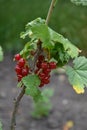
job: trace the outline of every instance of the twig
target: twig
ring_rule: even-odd
[[[32,68],[33,73],[34,72],[37,60],[38,60],[38,58],[42,51],[42,41],[41,43],[40,38],[37,43],[37,49],[36,53],[34,57]]]
[[[52,14],[53,8],[54,10],[56,0],[52,0],[51,3],[47,16],[46,21],[47,26],[48,25],[50,18]]]
[[[17,98],[17,99],[14,100],[14,107],[12,115],[11,123],[11,127],[10,130],[15,130],[16,124],[16,114],[18,109],[19,103],[23,96],[25,92],[25,88],[24,85],[20,93]]]

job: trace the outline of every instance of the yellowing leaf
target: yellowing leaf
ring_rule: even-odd
[[[79,56],[81,57],[77,57],[73,62],[73,66],[71,68],[70,66],[66,67],[66,72],[68,76],[69,80],[75,91],[79,94],[85,93],[83,92],[85,91],[84,88],[87,87],[87,58],[83,57],[85,56]]]
[[[70,130],[74,125],[74,123],[71,119],[70,121],[68,121],[64,124],[63,129],[64,130]]]
[[[76,85],[74,86],[73,87],[73,88],[76,92],[78,94],[83,94],[85,92],[83,87],[80,85]]]

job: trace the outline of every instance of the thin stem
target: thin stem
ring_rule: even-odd
[[[37,48],[36,53],[34,57],[32,68],[33,73],[34,72],[37,60],[38,60],[38,58],[42,51],[42,41],[41,43],[40,38],[37,43]]]
[[[21,100],[25,92],[25,88],[24,85],[20,93],[17,98],[17,99],[14,100],[14,107],[12,115],[11,124],[10,130],[15,130],[16,124],[16,114],[18,109],[19,103]]]
[[[52,14],[53,8],[54,10],[56,0],[52,0],[51,3],[47,16],[46,21],[47,26],[48,25],[50,18]]]

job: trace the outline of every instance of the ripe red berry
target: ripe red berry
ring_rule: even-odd
[[[50,69],[56,69],[56,62],[50,62],[49,65]]]
[[[44,60],[44,56],[42,55],[40,55],[38,59],[39,61],[43,61]]]
[[[49,74],[51,71],[51,69],[49,68],[46,69],[45,70],[44,68],[43,73],[45,73],[45,75],[49,75]]]
[[[15,70],[17,74],[22,74],[22,69],[17,65],[16,64]]]
[[[28,70],[25,68],[23,68],[22,73],[23,77],[28,75]]]
[[[45,79],[43,80],[44,84],[48,84],[50,82],[49,79]]]
[[[40,74],[39,72],[39,75],[40,79],[44,79],[45,78],[45,74],[41,72]]]
[[[20,54],[16,54],[14,57],[16,61],[19,61],[21,59],[21,55]]]
[[[20,68],[24,67],[25,63],[25,59],[21,58],[18,63],[18,64],[20,67]]]
[[[47,62],[43,62],[41,65],[42,70],[43,69],[47,69],[48,67],[48,66]]]
[[[39,87],[43,87],[44,85],[45,84],[41,82],[41,85],[40,83]]]
[[[41,63],[39,62],[37,62],[36,66],[39,68],[41,68]]]
[[[18,77],[18,82],[20,82],[23,77],[22,75],[17,75]]]
[[[27,64],[25,67],[25,68],[27,71],[28,72],[29,72],[29,68]]]

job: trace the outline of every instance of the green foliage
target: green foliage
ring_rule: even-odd
[[[51,57],[55,57],[53,58],[57,61],[58,67],[61,66],[65,65],[69,60],[70,58],[69,53],[68,55],[67,50],[66,52],[62,44],[55,44],[54,48],[51,50]]]
[[[0,61],[4,60],[3,59],[3,52],[1,46],[0,47]]]
[[[32,96],[36,101],[40,98],[41,98],[41,93],[39,89],[38,88],[39,84],[40,86],[40,80],[37,75],[33,74],[31,74],[27,76],[22,79],[22,81],[26,88],[25,90],[25,94]]]
[[[43,0],[38,0],[38,2],[35,0],[23,0],[9,1],[1,0],[0,3],[0,25],[0,45],[4,48],[2,49],[7,49],[8,53],[10,51],[14,51],[18,52],[18,50],[21,50],[24,45],[25,41],[21,41],[23,40],[19,39],[19,35],[22,30],[27,22],[34,19],[39,16],[40,16],[43,18],[45,18],[50,4],[50,0],[46,1],[43,2]],[[63,0],[65,1],[59,0],[58,1],[57,8],[55,8],[54,12],[50,21],[50,25],[53,29],[62,34],[66,37],[68,37],[70,41],[77,44],[82,49],[86,50],[87,46],[86,42],[87,40],[87,35],[86,37],[87,31],[86,33],[87,27],[87,8],[85,7],[80,6],[76,6],[73,4],[68,0]],[[41,7],[42,3],[43,3],[42,9]],[[32,12],[34,12],[33,14],[32,16]],[[7,10],[7,11],[4,10],[8,9]],[[20,5],[21,2],[21,7]],[[34,3],[33,5],[31,4]],[[59,12],[59,16],[58,14]],[[22,42],[22,45],[21,43]]]
[[[34,107],[34,111],[32,112],[32,116],[35,118],[40,118],[44,116],[48,116],[49,113],[52,107],[51,100],[50,98],[52,97],[54,92],[53,89],[44,89],[42,92],[42,98],[43,96],[42,100],[37,101],[39,102],[34,102],[33,107]]]
[[[29,58],[29,54],[31,51],[32,49],[34,52],[35,46],[35,44],[32,45],[32,42],[27,42],[29,43],[26,43],[24,47],[20,53],[20,56],[21,54],[24,58],[28,59],[26,58]]]
[[[82,56],[81,56],[77,58],[73,61],[74,66],[73,64],[73,67],[68,66],[66,69],[66,72],[69,78],[69,80],[71,84],[72,86],[73,84],[73,87],[78,94],[83,93],[84,93],[84,89],[87,84],[87,58],[86,58]]]
[[[27,36],[29,36],[31,39],[32,44],[33,42],[39,39],[42,41],[42,47],[49,49],[53,49],[54,45],[57,52],[59,51],[61,52],[59,52],[61,56],[60,55],[60,59],[62,55],[64,55],[65,50],[67,54],[63,60],[64,61],[65,59],[65,61],[69,58],[65,58],[69,56],[68,55],[72,58],[73,58],[77,57],[79,53],[79,49],[73,45],[72,44],[69,40],[65,38],[60,34],[57,33],[51,29],[45,24],[45,20],[41,19],[42,18],[39,18],[35,19],[35,20],[31,22],[26,25],[26,31],[22,33],[21,34],[21,38],[23,38],[23,39]],[[61,43],[63,47],[62,46],[63,51],[62,53],[61,49],[58,49],[58,47],[56,48],[57,45],[55,44],[58,44]]]
[[[72,58],[74,58],[78,56],[79,52],[78,48],[73,45],[69,40],[65,38],[60,34],[57,33],[51,29],[49,29],[50,31],[51,36],[51,40],[57,43],[57,44],[61,43],[63,46],[68,55]]]
[[[2,130],[2,124],[0,120],[0,130]]]
[[[87,0],[71,0],[71,2],[77,5],[80,5],[87,6]]]
[[[38,18],[34,20],[35,21],[29,22],[26,26],[26,32],[24,32],[21,34],[21,38],[25,39],[23,38],[26,38],[24,37],[28,35],[29,37],[35,40],[40,39],[42,41],[43,45],[43,47],[48,48],[52,47],[52,44],[49,31],[48,28],[49,27],[45,24],[45,20],[41,19],[42,18]]]

